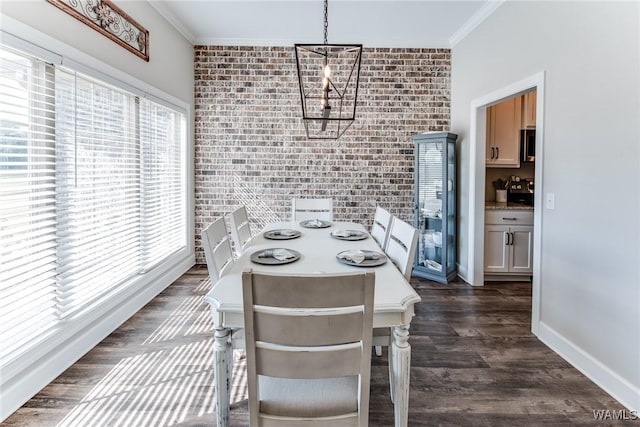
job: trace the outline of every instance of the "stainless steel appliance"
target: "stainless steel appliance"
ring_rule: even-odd
[[[518,181],[509,181],[507,196],[507,203],[519,203],[531,206],[533,206],[534,202],[534,194],[535,186],[533,178],[525,178]]]
[[[535,162],[535,151],[536,129],[524,129],[520,131],[520,144],[521,162]]]

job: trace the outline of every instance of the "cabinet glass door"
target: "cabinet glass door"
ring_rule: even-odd
[[[455,277],[456,211],[456,185],[455,181],[456,171],[455,143],[457,136],[450,133],[436,132],[414,135],[415,151],[415,225],[419,232],[419,238],[414,275],[438,281],[445,282]]]
[[[455,249],[456,229],[456,218],[457,214],[456,205],[456,173],[455,140],[447,139],[448,148],[445,157],[447,170],[444,178],[447,183],[447,193],[446,202],[447,200],[446,215],[447,223],[443,231],[446,235],[447,252],[446,253],[447,260],[446,264],[447,268],[446,274],[450,276],[453,271],[454,276],[456,271],[455,266],[455,257],[456,253]]]
[[[419,166],[418,175],[418,197],[420,233],[420,238],[423,245],[419,260],[420,265],[438,272],[442,272],[443,259],[442,246],[443,238],[442,234],[443,224],[443,202],[442,198],[443,192],[443,149],[444,143],[440,141],[435,143],[424,143],[418,145]]]

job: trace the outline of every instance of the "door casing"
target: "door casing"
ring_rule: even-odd
[[[545,71],[542,71],[471,101],[471,112],[469,136],[470,140],[469,203],[468,216],[469,220],[468,229],[468,247],[467,282],[473,285],[480,286],[484,285],[484,226],[485,180],[486,122],[486,108],[507,99],[536,89],[536,125],[534,217],[532,301],[532,333],[537,334],[540,318],[541,272],[542,203],[544,190],[543,175],[544,108],[545,84]]]

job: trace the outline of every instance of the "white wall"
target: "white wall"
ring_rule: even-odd
[[[98,32],[44,0],[3,0],[0,4],[0,12],[34,28],[52,37],[159,89],[193,106],[194,79],[193,70],[193,46],[181,35],[145,1],[121,1],[117,3],[120,8],[149,31],[149,48],[150,60],[147,62],[133,54]],[[6,28],[1,21],[0,27]]]
[[[193,110],[194,98],[193,47],[145,1],[118,2],[120,7],[150,32],[150,61],[146,62],[84,24],[43,0],[35,1],[1,1],[0,30],[87,67],[186,110],[190,126],[187,159],[188,193],[187,222],[189,226],[186,249],[175,254],[166,262],[146,275],[132,286],[114,296],[106,303],[83,316],[81,327],[69,327],[14,363],[11,369],[3,370],[0,386],[0,422],[51,381],[192,266],[195,261],[193,227]]]
[[[470,101],[540,72],[545,71],[543,189],[536,184],[536,191],[556,194],[556,210],[542,210],[540,301],[540,338],[630,409],[640,410],[640,32],[640,7],[638,2],[504,2],[479,28],[452,49],[452,131],[460,135],[460,264],[468,268],[469,224]]]

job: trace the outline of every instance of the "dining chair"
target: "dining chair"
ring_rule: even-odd
[[[384,249],[389,235],[392,218],[391,214],[385,209],[378,205],[376,209],[370,234],[382,249]],[[382,346],[389,346],[390,332],[388,328],[375,328],[373,332],[373,337],[375,352],[377,356],[382,356]]]
[[[227,231],[223,217],[219,217],[202,231],[201,236],[202,244],[205,255],[207,266],[211,280],[214,285],[220,278],[234,263],[234,259],[232,250]]]
[[[292,276],[244,271],[242,279],[250,427],[299,426],[355,426],[364,427],[368,425],[372,326],[375,285],[374,272],[327,275],[310,275]]]
[[[390,213],[385,209],[377,205],[370,234],[376,241],[380,247],[384,249],[389,234],[392,217]]]
[[[292,221],[299,221],[316,219],[329,221],[333,221],[333,200],[329,198],[311,199],[305,198],[292,198]]]
[[[205,255],[208,270],[212,285],[215,286],[216,282],[233,266],[235,261],[224,220],[224,217],[219,217],[202,231],[201,236],[202,244]],[[240,328],[232,328],[229,337],[229,342],[233,350],[244,350],[244,329]],[[233,357],[228,360],[229,365],[228,370],[232,373],[233,363]]]
[[[418,230],[409,224],[394,216],[392,218],[389,233],[384,250],[387,256],[396,266],[407,280],[410,280],[412,270],[418,241]],[[373,343],[376,355],[381,356],[383,346],[391,347],[391,330],[388,328],[376,328],[373,332]],[[392,354],[390,350],[388,353],[389,373],[391,390],[391,396],[394,395],[392,374]]]
[[[232,240],[233,240],[233,244],[236,254],[241,255],[250,243],[253,237],[251,230],[247,211],[245,206],[240,206],[233,211],[228,215]]]
[[[418,240],[418,231],[416,228],[396,217],[392,217],[389,234],[385,245],[384,250],[389,259],[394,263],[408,281],[411,277]]]

